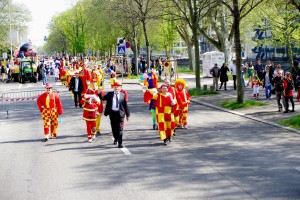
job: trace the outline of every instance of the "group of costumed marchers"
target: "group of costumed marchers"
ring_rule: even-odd
[[[63,72],[61,78],[62,83],[68,87],[70,87],[70,81],[75,75],[79,73],[79,77],[82,81],[83,85],[83,88],[81,92],[81,96],[77,103],[75,101],[75,105],[79,104],[83,109],[83,115],[82,119],[87,122],[86,123],[88,141],[91,142],[96,136],[100,136],[100,124],[103,111],[103,104],[101,100],[100,100],[98,96],[100,92],[104,95],[104,90],[103,92],[104,84],[104,77],[103,72],[100,65],[94,66],[91,72],[87,69],[87,65],[82,62],[77,63],[75,62],[70,64],[67,68],[62,70]],[[75,99],[73,94],[71,91],[72,98]]]
[[[175,88],[170,85],[169,79],[165,79],[163,84],[158,88],[158,79],[154,71],[151,69],[150,73],[142,75],[139,79],[144,80],[144,102],[150,105],[149,110],[151,111],[153,124],[153,129],[158,129],[159,136],[162,141],[163,139],[164,145],[167,145],[167,141],[171,142],[176,128],[187,128],[187,119],[188,107],[190,103],[190,96],[186,88],[186,82],[182,79],[177,79],[175,82]]]

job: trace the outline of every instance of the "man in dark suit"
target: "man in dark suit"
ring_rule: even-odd
[[[111,85],[115,91],[109,92],[104,96],[100,95],[102,94],[100,91],[99,96],[101,100],[107,101],[106,106],[104,113],[105,117],[109,115],[110,118],[112,131],[114,139],[114,143],[112,144],[117,144],[118,141],[118,146],[119,148],[123,148],[123,143],[122,145],[123,137],[123,133],[124,121],[125,115],[128,122],[130,115],[126,99],[124,93],[120,93],[122,84],[121,84],[117,82],[113,82],[115,83]]]
[[[80,79],[79,74],[80,73],[76,72],[74,77],[71,78],[70,83],[69,91],[72,91],[74,95],[75,108],[76,107],[78,107],[78,103],[80,108],[83,106],[80,103],[81,98],[81,94],[83,90],[83,82],[81,78]]]

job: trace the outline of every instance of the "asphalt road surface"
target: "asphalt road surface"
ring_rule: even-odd
[[[88,143],[85,128],[85,122],[81,119],[82,110],[74,107],[70,94],[65,87],[58,85],[54,87],[61,91],[61,97],[64,108],[63,122],[58,126],[58,139],[47,142],[42,142],[43,135],[42,120],[38,109],[27,109],[10,112],[8,120],[5,112],[0,112],[0,200],[64,200],[68,199],[77,200],[107,199],[112,200],[154,200],[163,199],[167,200],[238,199],[276,199],[280,200],[289,199],[300,199],[300,138],[297,134],[235,115],[205,107],[192,103],[189,110],[189,125],[187,130],[177,130],[176,135],[171,143],[164,147],[159,139],[157,131],[152,130],[152,122],[147,107],[142,101],[142,90],[137,84],[124,84],[124,88],[129,92],[129,106],[131,113],[129,121],[125,122],[124,137],[125,149],[120,149],[113,145],[112,135],[108,117],[102,116],[101,129],[102,135],[92,143]],[[42,89],[41,83],[32,84],[28,83],[21,85],[17,83],[1,84],[1,92]]]

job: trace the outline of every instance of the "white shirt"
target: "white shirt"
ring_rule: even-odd
[[[229,65],[229,70],[231,71],[232,75],[236,75],[236,65],[234,65],[233,63]]]
[[[78,90],[79,82],[79,78],[75,78],[75,84],[74,91],[77,92]]]
[[[119,101],[120,97],[120,93],[118,94],[114,93],[112,105],[112,110],[117,111],[119,110],[119,104],[117,108],[116,106],[116,95]]]
[[[56,68],[54,70],[54,75],[55,77],[59,77],[59,70],[60,69]]]

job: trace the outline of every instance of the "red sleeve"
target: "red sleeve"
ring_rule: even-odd
[[[55,95],[55,101],[58,115],[62,115],[63,113],[63,108],[59,97],[57,96],[59,95]]]
[[[153,94],[149,91],[147,90],[144,94],[144,102],[146,103],[150,101],[152,98],[153,100]]]

